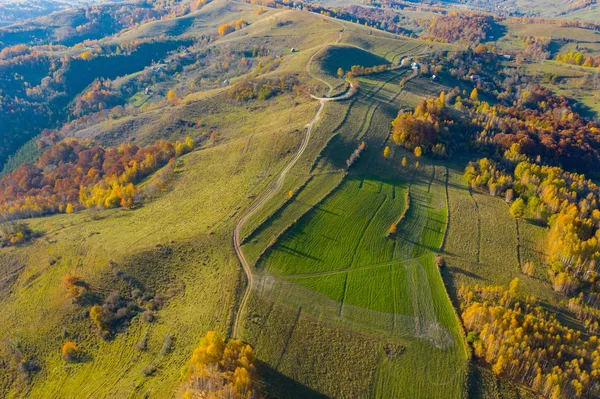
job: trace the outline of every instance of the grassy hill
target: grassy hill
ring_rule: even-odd
[[[524,262],[543,263],[545,228],[510,216],[505,200],[472,191],[462,175],[471,153],[441,161],[413,155],[390,142],[391,123],[400,110],[412,110],[420,101],[454,89],[450,79],[436,83],[405,66],[359,78],[359,93],[343,101],[319,102],[308,95],[341,92],[345,83],[337,77],[337,69],[399,63],[401,59],[463,50],[459,45],[426,42],[307,12],[217,0],[190,14],[136,25],[102,39],[101,44],[110,45],[167,35],[195,43],[166,54],[154,63],[109,76],[112,86],[122,88],[185,56],[187,60],[160,79],[126,92],[124,112],[84,117],[61,130],[68,136],[110,147],[129,142],[139,145],[191,136],[199,142],[196,150],[178,159],[175,176],[166,189],[133,210],[88,210],[26,220],[40,236],[28,243],[0,250],[0,363],[0,397],[70,398],[75,397],[180,397],[181,372],[199,339],[212,329],[231,336],[239,315],[239,338],[256,348],[258,370],[266,397],[447,398],[531,397],[525,390],[500,381],[485,366],[474,364],[457,313],[459,285],[506,284],[519,275],[524,291],[536,296],[544,307],[554,310],[562,322],[578,326],[540,266],[532,278],[519,273]],[[99,338],[86,306],[66,298],[63,278],[69,272],[82,277],[94,298],[109,298],[116,291],[128,299],[140,295],[152,302],[153,321],[137,313],[108,339]],[[241,250],[251,264],[254,282],[248,287],[232,242],[232,234],[254,203],[271,187],[280,187],[241,227]],[[290,76],[298,81],[294,89],[248,100],[235,99],[232,93],[244,83],[254,87],[265,81],[281,82]],[[562,75],[565,87],[586,72],[548,62],[517,66],[530,75],[537,66]],[[83,353],[79,362],[67,363],[61,357],[61,345],[67,340],[75,340]],[[218,25],[241,19],[249,23],[226,35],[215,35]],[[506,26],[516,36],[534,34],[537,26]],[[581,30],[556,29],[556,38],[573,39]],[[356,162],[349,167],[347,161],[362,142],[365,146]],[[252,66],[229,75],[225,64]],[[435,259],[441,253],[448,265],[440,270]],[[591,52],[596,34],[585,31]],[[179,94],[178,101],[167,100],[170,89]],[[384,147],[391,146],[389,157],[383,157]],[[24,151],[35,152],[33,140]]]

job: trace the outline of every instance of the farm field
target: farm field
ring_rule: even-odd
[[[269,366],[301,382],[311,389],[328,394],[341,390],[354,396],[395,397],[461,395],[466,377],[467,356],[455,315],[434,262],[435,254],[442,244],[446,225],[446,166],[426,163],[415,169],[402,169],[398,164],[405,152],[397,149],[393,159],[382,160],[381,154],[388,135],[391,120],[406,96],[398,86],[401,78],[410,74],[404,69],[361,78],[361,94],[350,102],[348,113],[314,163],[313,174],[296,195],[251,234],[244,248],[253,259],[260,254],[256,264],[257,274],[242,335],[255,345],[259,354]],[[339,381],[314,379],[311,363],[326,356],[340,357],[339,348],[329,348],[323,343],[340,334],[346,338],[349,345],[364,334],[370,335],[377,354],[358,368],[367,375],[366,382],[347,384],[351,367],[339,371]],[[338,187],[339,175],[326,172],[343,169],[345,160],[361,140],[368,144],[365,154]],[[306,330],[315,323],[326,336],[306,338]],[[399,356],[386,355],[382,348],[388,345],[404,348]],[[397,238],[385,238],[389,225],[399,221]],[[307,369],[289,369],[289,364],[301,362]],[[312,350],[299,354],[297,345],[301,343]],[[427,83],[416,80],[415,87],[426,89]],[[413,98],[424,98],[424,94],[412,94]],[[300,199],[314,197],[312,203]],[[424,374],[414,370],[432,370]],[[278,238],[267,245],[267,239]]]

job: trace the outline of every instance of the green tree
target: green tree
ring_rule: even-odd
[[[517,198],[513,203],[511,206],[509,211],[512,216],[516,218],[522,218],[525,212],[526,207],[524,202],[522,198]]]

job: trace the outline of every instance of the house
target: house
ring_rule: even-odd
[[[482,81],[483,78],[480,75],[474,74],[470,76],[471,81],[475,82],[479,82]]]
[[[295,52],[295,48],[291,48],[290,52],[293,53]]]
[[[435,81],[439,80],[439,79],[434,73],[431,77],[431,81]]]
[[[413,70],[417,70],[421,67],[420,66],[417,62],[413,62],[411,66],[411,67]]]

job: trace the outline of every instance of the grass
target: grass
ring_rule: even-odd
[[[449,397],[426,381],[434,381],[453,397],[460,397],[466,373],[467,356],[462,345],[458,324],[433,258],[443,240],[447,215],[445,200],[446,168],[427,164],[416,170],[402,170],[398,165],[404,151],[396,151],[394,160],[382,161],[381,152],[388,136],[390,123],[397,110],[400,88],[398,83],[405,70],[361,78],[361,95],[353,101],[346,116],[315,161],[314,175],[308,184],[253,236],[257,245],[273,233],[261,239],[262,231],[275,231],[272,226],[278,223],[280,232],[290,220],[298,220],[256,264],[261,275],[245,319],[243,335],[261,351],[266,351],[265,360],[270,367],[307,384],[311,389],[328,394],[341,389],[350,396],[399,397]],[[325,325],[350,340],[357,334],[375,334],[371,342],[378,356],[367,363],[373,366],[367,380],[354,381],[351,387],[343,388],[327,378],[314,379],[315,370],[311,360],[329,355],[339,360],[342,354],[328,352],[337,344],[328,339],[326,344],[316,336],[306,337],[305,323]],[[362,139],[367,143],[367,150],[342,184],[315,207],[296,204],[317,178],[336,181],[337,177],[328,175],[324,171],[337,170]],[[396,239],[385,238],[389,225],[398,220],[406,208],[408,189],[411,202]],[[405,347],[406,351],[395,360],[383,354],[383,345],[390,340]],[[343,381],[350,371],[363,372],[344,365],[336,372]],[[267,345],[273,340],[280,343],[275,351]],[[305,350],[299,354],[296,349],[300,343]],[[296,367],[286,369],[291,362]]]
[[[302,128],[312,116],[314,108],[312,102],[290,108],[287,96],[280,96],[258,108],[250,109],[244,105],[224,107],[207,115],[207,123],[217,123],[220,138],[216,144],[182,157],[183,167],[169,191],[134,211],[104,211],[100,220],[92,220],[88,212],[29,220],[32,228],[45,232],[44,236],[28,245],[1,250],[3,264],[12,266],[6,269],[3,294],[0,298],[1,338],[19,347],[25,357],[32,359],[40,366],[28,394],[33,397],[52,397],[107,396],[118,397],[171,397],[179,383],[179,370],[185,364],[198,340],[207,330],[214,329],[227,333],[232,320],[241,273],[230,243],[230,236],[236,216],[251,201],[250,197],[260,192],[281,167],[301,138],[293,132]],[[103,295],[110,294],[112,273],[110,259],[137,279],[147,290],[164,296],[166,303],[153,324],[146,324],[137,318],[112,341],[105,342],[96,336],[85,309],[72,304],[64,296],[62,278],[66,272],[75,272],[91,285],[93,292]],[[62,330],[64,325],[69,339],[76,339],[86,356],[84,361],[66,367],[60,357],[60,346],[65,339]],[[172,113],[194,119],[192,112],[202,112],[197,105],[171,108]],[[174,337],[172,350],[163,352],[164,338],[170,335]],[[145,376],[142,371],[150,364],[157,368],[153,376]],[[138,351],[134,348],[143,339],[147,340],[147,350]],[[251,124],[245,120],[247,113],[253,113]],[[130,134],[141,133],[136,127]]]
[[[338,68],[342,68],[345,72],[350,71],[351,67],[355,65],[360,65],[364,67],[370,67],[380,65],[389,64],[389,61],[384,58],[357,47],[347,46],[333,46],[322,52],[319,57],[315,58],[315,67],[319,68],[331,76],[337,76]]]
[[[519,274],[518,261],[542,262],[539,242],[545,230],[531,223],[512,220],[502,199],[469,192],[462,176],[463,165],[420,159],[421,167],[415,168],[415,157],[394,146],[389,160],[382,157],[393,119],[400,108],[412,108],[420,101],[449,88],[420,77],[413,78],[407,68],[360,78],[360,94],[347,102],[327,103],[306,150],[287,177],[281,189],[245,226],[243,252],[256,263],[258,277],[243,318],[242,337],[256,348],[267,395],[274,397],[397,397],[458,398],[466,395],[468,357],[455,313],[434,260],[441,247],[449,264],[444,276],[452,300],[459,284],[490,283],[505,284]],[[87,212],[30,220],[31,226],[46,234],[28,245],[1,250],[0,338],[42,366],[31,385],[30,397],[172,397],[178,388],[180,371],[200,338],[209,328],[228,333],[244,280],[231,244],[231,233],[238,216],[276,178],[301,141],[305,126],[317,110],[317,102],[286,94],[264,102],[234,103],[216,91],[191,93],[180,105],[91,126],[76,133],[106,145],[132,141],[139,144],[217,131],[217,140],[184,157],[183,166],[169,190],[135,211],[105,210],[97,221]],[[199,35],[214,30],[218,24],[243,17],[253,23],[248,27],[217,40],[211,45],[243,50],[265,42],[283,61],[271,75],[294,73],[315,92],[322,92],[325,85],[307,77],[306,62],[323,44],[336,42],[342,27],[334,20],[300,11],[268,9],[262,16],[254,15],[254,5],[214,1],[200,11],[176,20],[158,21],[124,32],[118,40],[170,33]],[[64,296],[61,279],[66,272],[77,272],[98,294],[110,294],[113,271],[109,259],[138,280],[148,290],[168,298],[155,323],[147,324],[137,318],[111,342],[97,339],[85,310],[71,304]],[[341,45],[322,51],[313,66],[320,76],[332,76],[340,65],[399,62],[403,57],[456,49],[453,45],[429,44],[345,22]],[[522,277],[524,288],[551,305],[560,300],[549,288],[539,267],[535,278]],[[87,356],[83,362],[64,366],[59,351],[65,335],[77,341]],[[346,172],[345,162],[362,140],[368,145],[356,164]],[[394,238],[385,238],[388,227],[401,219]],[[395,356],[385,350],[391,345],[403,349]],[[409,167],[399,167],[403,156],[409,159]],[[411,78],[402,90],[399,84],[402,78]],[[131,101],[137,104],[145,101],[140,94]],[[143,373],[149,366],[156,369],[153,375]],[[164,349],[172,336],[172,349]]]

